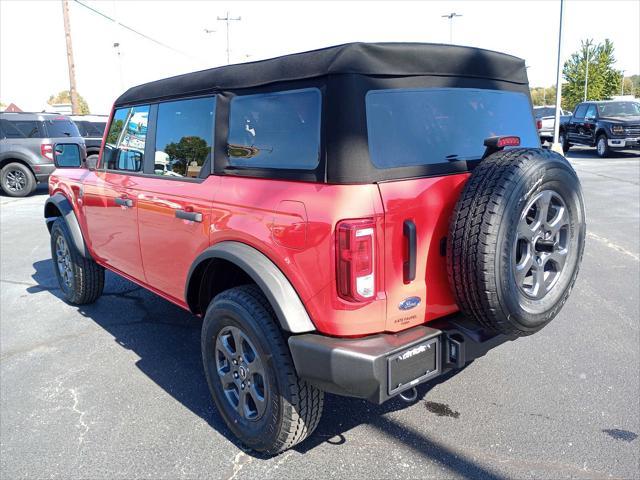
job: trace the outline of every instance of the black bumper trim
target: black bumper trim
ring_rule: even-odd
[[[393,334],[380,334],[358,338],[337,338],[309,333],[289,337],[288,343],[298,375],[304,380],[325,391],[340,395],[366,399],[379,404],[409,388],[437,377],[452,370],[461,368],[474,359],[484,355],[491,349],[514,338],[486,332],[461,314],[457,314]],[[425,342],[435,345],[437,357],[436,370],[399,388],[390,388],[388,359]]]

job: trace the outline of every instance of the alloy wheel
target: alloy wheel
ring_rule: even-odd
[[[248,337],[240,328],[233,326],[227,326],[218,333],[215,344],[215,352],[216,368],[226,400],[241,418],[251,421],[256,421],[261,418],[265,411],[268,398],[268,385],[262,360],[252,341]]]
[[[606,143],[605,145],[606,140],[602,137],[598,140],[597,146],[597,150],[599,155],[602,156],[605,154],[606,148]]]
[[[9,170],[6,174],[6,185],[7,189],[13,192],[18,192],[22,190],[26,187],[27,183],[27,178],[24,172],[17,170]]]
[[[513,255],[513,272],[519,290],[528,298],[535,300],[541,300],[553,289],[562,273],[569,253],[569,214],[564,200],[557,192],[550,190],[544,190],[535,196],[523,210],[518,225]]]
[[[56,239],[56,260],[59,273],[64,285],[69,288],[72,288],[73,274],[70,252],[66,241],[62,235],[59,235]]]

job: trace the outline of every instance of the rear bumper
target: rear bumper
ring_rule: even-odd
[[[51,174],[56,168],[54,164],[34,164],[31,166],[34,172],[36,178],[38,182],[46,182]]]
[[[400,393],[455,369],[463,368],[468,362],[485,354],[491,349],[513,338],[502,335],[489,334],[461,315],[457,315],[431,322],[426,326],[419,326],[394,334],[381,334],[358,338],[337,338],[314,334],[304,334],[290,337],[288,341],[298,376],[326,392],[360,398],[379,404]]]

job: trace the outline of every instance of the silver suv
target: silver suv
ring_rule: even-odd
[[[59,142],[79,144],[85,150],[85,143],[76,126],[69,117],[54,113],[14,113],[2,112],[0,116],[0,186],[4,194],[15,197],[20,197],[28,195],[34,191],[38,182],[46,182],[55,168],[53,161],[53,145]]]

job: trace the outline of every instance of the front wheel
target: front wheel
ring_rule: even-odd
[[[597,153],[600,158],[606,158],[610,153],[610,149],[608,145],[608,141],[607,137],[603,134],[598,137],[596,145]]]
[[[51,252],[57,279],[65,299],[71,304],[80,305],[92,303],[101,296],[104,286],[105,273],[104,268],[98,265],[93,259],[84,257],[78,252],[73,243],[72,237],[64,218],[59,217],[54,221],[51,231]]]
[[[261,291],[254,284],[230,289],[216,296],[208,308],[203,323],[201,343],[205,373],[211,394],[218,410],[229,428],[242,443],[252,449],[270,454],[279,454],[307,438],[315,429],[319,422],[323,408],[324,392],[298,378],[287,344],[277,325],[273,310]]]

